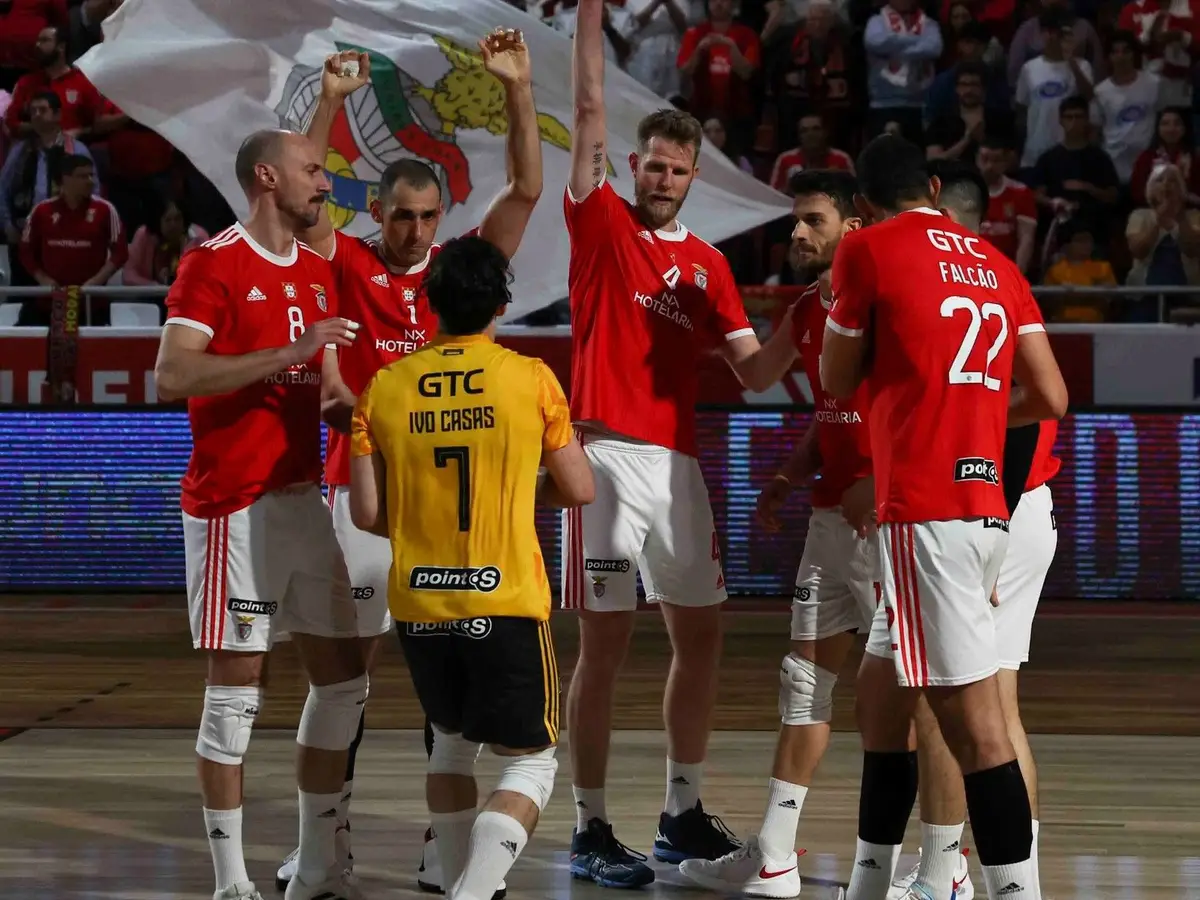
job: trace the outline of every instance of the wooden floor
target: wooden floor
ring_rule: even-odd
[[[210,898],[211,872],[194,779],[193,750],[204,673],[202,660],[190,650],[182,600],[143,602],[138,610],[118,608],[129,602],[32,603],[0,599],[0,897],[8,898]],[[1047,899],[1200,898],[1200,618],[1137,606],[1086,606],[1047,609],[1035,628],[1033,661],[1023,675],[1023,703],[1042,777],[1042,874]],[[399,653],[391,648],[373,682],[366,737],[360,754],[353,815],[358,869],[372,898],[411,896],[425,818],[421,778],[424,766],[417,709]],[[706,804],[741,835],[754,829],[761,814],[775,728],[778,659],[785,646],[787,614],[785,604],[772,612],[730,612],[721,693],[704,793]],[[650,612],[643,617],[621,688],[608,806],[624,842],[648,851],[662,799],[664,739],[660,729],[661,686],[669,661],[660,619]],[[270,694],[248,754],[245,841],[251,874],[267,898],[274,896],[273,871],[295,838],[294,733],[305,688],[289,647],[273,656]],[[805,805],[799,836],[806,897],[822,898],[847,877],[853,853],[860,754],[851,732],[852,660],[839,685],[835,740]],[[566,850],[573,818],[568,753],[563,749],[557,789],[536,836],[509,878],[512,897],[611,897],[568,879]],[[565,681],[574,657],[575,621],[566,614],[555,620],[555,633]],[[656,894],[685,890],[673,868],[659,865]],[[480,773],[485,787],[497,769],[486,759]]]

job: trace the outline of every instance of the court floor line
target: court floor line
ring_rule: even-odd
[[[0,744],[21,734],[51,722],[97,700],[112,695],[118,691],[131,686],[133,682],[119,682],[79,698],[73,702],[50,712],[45,713],[36,718],[34,725],[16,728],[8,727],[0,727]]]

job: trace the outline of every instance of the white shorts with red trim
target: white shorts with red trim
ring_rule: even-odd
[[[1010,522],[1009,543],[1000,572],[996,590],[999,605],[993,609],[1000,668],[1016,670],[1029,659],[1032,626],[1044,584],[1057,547],[1057,534],[1051,490],[1046,484],[1022,495]]]
[[[950,686],[970,684],[992,676],[999,668],[996,628],[990,603],[991,590],[996,584],[1008,542],[1008,523],[1000,520],[978,519],[889,524],[880,525],[881,597],[865,652],[894,660],[899,684],[905,687]]]
[[[194,648],[243,652],[267,652],[284,632],[333,637],[355,637],[359,630],[345,562],[332,527],[332,520],[318,486],[304,488],[267,494],[247,507],[223,517],[201,519],[183,513],[189,615]]]
[[[635,610],[637,602],[636,578],[640,574],[647,601],[697,607],[716,605],[727,599],[718,541],[708,495],[698,459],[655,445],[584,435],[579,435],[595,475],[596,499],[589,505],[563,511],[563,549],[562,608],[598,611]]]
[[[334,486],[329,488],[329,505],[332,512],[335,533],[344,555],[350,579],[352,595],[357,608],[359,637],[371,637],[391,631],[392,621],[388,607],[388,584],[393,555],[390,542],[385,538],[363,531],[353,524],[350,517],[348,486]]]
[[[802,558],[797,572],[792,607],[791,639],[795,641],[814,641],[851,631],[866,633],[873,619],[877,604],[878,553],[877,534],[862,540],[842,515],[840,508],[813,509]]]

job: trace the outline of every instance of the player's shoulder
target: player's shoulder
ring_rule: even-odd
[[[59,208],[60,202],[57,197],[51,197],[37,203],[31,208],[29,218],[43,218],[51,214]]]
[[[1001,194],[1007,194],[1016,197],[1033,197],[1033,191],[1029,186],[1022,182],[1007,176],[1004,177]]]
[[[682,250],[695,262],[709,261],[714,263],[727,265],[727,260],[724,253],[716,247],[680,223],[680,227],[685,229],[685,234],[683,240],[680,244]]]
[[[90,208],[98,211],[102,214],[111,217],[117,217],[119,220],[119,213],[116,206],[109,200],[97,194],[93,194],[89,201]]]

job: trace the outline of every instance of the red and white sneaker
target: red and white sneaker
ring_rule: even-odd
[[[975,893],[969,874],[967,858],[969,851],[964,848],[960,854],[954,877],[951,900],[973,900]],[[920,862],[920,849],[918,860],[908,874],[895,880],[887,895],[887,900],[903,900],[911,896],[909,892],[916,880]]]
[[[775,859],[768,857],[760,847],[757,835],[752,835],[739,847],[716,860],[688,859],[678,864],[681,874],[696,884],[715,891],[782,900],[798,897],[801,891],[801,879],[798,873],[798,855],[794,851],[785,858]]]

